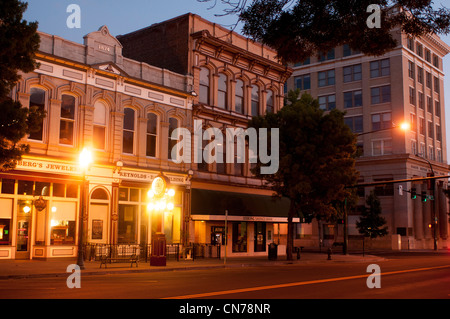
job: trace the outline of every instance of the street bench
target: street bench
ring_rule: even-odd
[[[125,256],[118,256],[114,257],[108,256],[102,256],[100,260],[101,261],[100,265],[100,269],[104,263],[106,269],[108,263],[110,264],[114,262],[115,263],[123,263],[128,262],[130,263],[130,267],[133,267],[133,263],[135,263],[137,268],[138,266],[138,256],[135,254],[131,255]]]

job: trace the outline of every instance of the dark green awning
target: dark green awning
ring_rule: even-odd
[[[191,215],[224,215],[226,210],[228,210],[228,216],[255,216],[278,217],[283,217],[287,218],[289,209],[290,201],[288,198],[277,199],[271,196],[239,193],[196,189],[191,189]]]

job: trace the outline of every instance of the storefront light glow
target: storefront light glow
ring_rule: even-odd
[[[24,206],[23,208],[23,212],[25,213],[29,213],[31,210],[32,209],[28,206]]]

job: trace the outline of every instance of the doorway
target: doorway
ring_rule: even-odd
[[[17,221],[17,226],[16,249],[16,259],[30,259],[31,245],[31,229],[32,213],[32,209],[33,205],[31,200],[18,200]]]

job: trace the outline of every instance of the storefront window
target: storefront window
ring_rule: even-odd
[[[9,245],[10,243],[10,231],[11,219],[9,218],[0,218],[0,245]]]
[[[137,205],[133,205],[119,204],[119,209],[118,232],[118,243],[121,244],[127,243],[128,244],[135,244],[137,239],[136,237],[137,233],[136,229],[137,223],[137,215],[138,207]]]
[[[14,192],[15,180],[11,179],[2,179],[1,193],[4,194],[14,194]]]
[[[235,252],[247,252],[247,223],[245,222],[238,222],[232,224],[232,251]]]
[[[34,182],[32,181],[19,180],[18,183],[18,194],[23,195],[33,195],[33,188]]]
[[[76,209],[76,202],[58,202],[54,201],[51,205],[50,213],[51,219],[51,245],[73,245],[75,242],[75,235],[76,225],[75,221]]]

